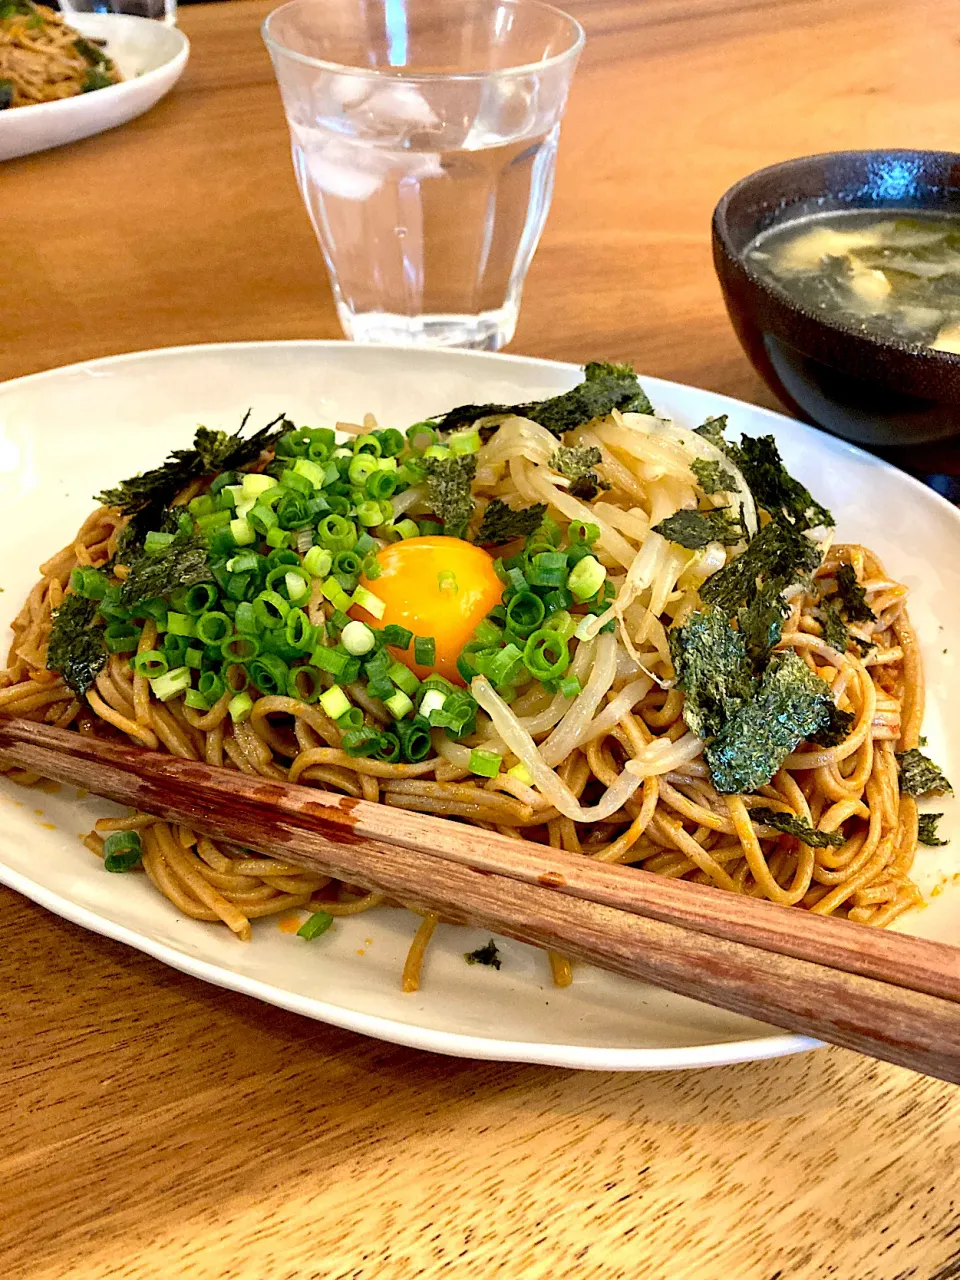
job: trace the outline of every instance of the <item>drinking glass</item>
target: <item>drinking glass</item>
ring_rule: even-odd
[[[274,64],[289,126],[297,180],[326,261],[340,322],[348,338],[363,342],[459,346],[496,350],[513,336],[523,283],[545,222],[551,198],[561,118],[584,36],[576,20],[539,0],[291,0],[266,18],[262,32]]]
[[[70,16],[90,13],[111,14],[125,14],[162,21],[168,25],[175,25],[177,17],[177,0],[60,0],[60,9],[66,21],[70,22]]]

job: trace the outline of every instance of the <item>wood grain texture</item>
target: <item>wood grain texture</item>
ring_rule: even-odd
[[[0,1100],[0,1261],[10,1279],[413,1280],[420,1277],[634,1280],[950,1280],[960,1276],[960,1111],[957,1090],[837,1050],[776,1062],[684,1074],[623,1076],[455,1061],[381,1045],[207,987],[0,890]],[[553,212],[529,279],[514,351],[578,360],[588,355],[630,358],[643,370],[771,404],[729,331],[710,263],[708,219],[714,201],[734,179],[767,162],[833,147],[881,145],[956,147],[960,59],[956,8],[932,0],[566,0],[589,31],[565,126]],[[247,0],[182,11],[194,56],[179,89],[143,119],[103,137],[0,167],[4,315],[0,378],[124,349],[223,339],[338,336],[321,262],[294,185],[280,105],[256,27],[269,5]]]

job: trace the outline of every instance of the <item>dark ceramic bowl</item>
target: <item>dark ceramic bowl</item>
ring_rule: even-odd
[[[895,340],[861,334],[788,300],[744,264],[743,251],[760,231],[802,215],[837,210],[933,210],[960,214],[960,154],[945,152],[895,150],[841,152],[795,159],[758,171],[736,184],[722,197],[713,215],[714,262],[730,318],[745,352],[772,390],[796,415],[841,436],[873,448],[914,446],[960,434],[960,357]]]

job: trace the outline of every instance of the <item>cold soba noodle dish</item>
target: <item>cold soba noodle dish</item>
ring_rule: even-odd
[[[465,406],[401,432],[366,421],[339,444],[334,432],[277,421],[247,436],[198,428],[193,448],[175,450],[161,466],[107,490],[70,545],[49,560],[16,622],[8,669],[0,677],[0,710],[244,771],[447,817],[513,836],[810,911],[883,926],[920,900],[909,875],[919,840],[937,844],[935,814],[918,821],[916,796],[949,791],[947,779],[918,749],[924,685],[904,591],[864,546],[834,543],[832,516],[784,469],[772,437],[729,441],[721,418],[689,431],[657,417],[629,367],[591,363],[575,389],[537,404]],[[139,869],[184,913],[250,937],[252,919],[295,909],[311,912],[300,932],[319,935],[333,919],[381,904],[383,897],[215,842],[190,830],[141,814],[98,822],[86,842],[112,872]],[[412,990],[436,916],[423,916],[403,979]],[[551,956],[555,982],[571,980],[567,961]]]

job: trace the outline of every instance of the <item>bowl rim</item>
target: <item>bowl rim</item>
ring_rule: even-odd
[[[887,338],[853,329],[842,323],[815,312],[776,289],[747,264],[742,251],[734,247],[727,220],[729,206],[735,198],[761,179],[807,165],[850,157],[887,157],[908,156],[951,161],[960,167],[960,153],[929,149],[895,148],[866,148],[816,153],[783,160],[756,170],[740,179],[725,191],[714,208],[711,224],[715,252],[719,248],[728,263],[741,273],[778,307],[810,324],[823,328],[858,346],[861,351],[878,353],[891,351],[956,373],[960,370],[960,354],[941,351],[893,337]],[[907,206],[881,205],[876,206],[879,213]],[[782,220],[788,223],[791,203],[782,206],[789,215]],[[953,189],[960,194],[960,185]]]

